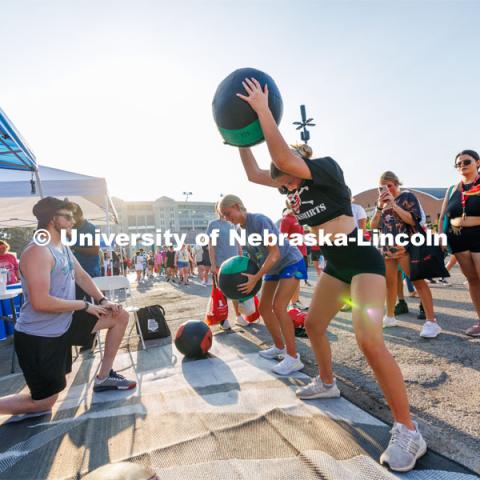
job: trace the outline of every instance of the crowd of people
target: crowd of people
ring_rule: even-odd
[[[306,309],[305,329],[318,365],[318,373],[308,385],[298,388],[296,394],[301,400],[335,398],[341,396],[333,371],[331,351],[327,331],[330,322],[339,310],[350,310],[358,346],[373,371],[394,418],[391,440],[380,461],[396,471],[409,471],[426,451],[426,443],[412,418],[402,372],[384,342],[383,329],[398,326],[397,316],[408,311],[403,292],[404,280],[411,295],[419,295],[424,322],[420,334],[423,338],[436,338],[441,332],[430,287],[424,278],[411,281],[410,248],[400,245],[389,245],[379,249],[372,245],[359,245],[356,241],[358,230],[379,229],[384,233],[412,235],[425,229],[425,214],[416,196],[408,190],[402,190],[400,180],[394,172],[386,171],[379,176],[379,192],[374,215],[369,220],[364,209],[353,202],[340,165],[331,157],[315,158],[307,145],[289,147],[280,133],[268,106],[268,91],[254,79],[245,79],[245,95],[238,95],[256,111],[271,157],[270,170],[260,168],[251,148],[239,148],[240,158],[249,181],[269,187],[287,196],[287,206],[278,225],[265,215],[248,211],[242,199],[233,194],[225,195],[217,204],[218,218],[210,223],[206,232],[219,231],[217,244],[159,247],[149,252],[140,247],[131,257],[120,252],[104,252],[97,246],[87,247],[76,245],[71,249],[61,244],[60,231],[75,228],[82,233],[93,233],[96,227],[84,219],[80,206],[50,197],[40,200],[33,209],[40,228],[48,230],[52,240],[46,247],[30,243],[22,253],[19,266],[8,252],[8,243],[0,241],[0,259],[8,269],[10,281],[21,279],[25,299],[15,329],[15,350],[31,394],[18,394],[0,398],[0,414],[33,414],[51,409],[66,384],[65,377],[71,366],[71,346],[82,337],[81,345],[89,349],[94,333],[107,329],[104,355],[94,383],[94,391],[135,388],[136,384],[115,372],[112,366],[128,322],[128,315],[120,305],[105,298],[91,278],[104,274],[134,271],[139,284],[153,277],[187,287],[195,274],[203,285],[216,280],[221,263],[236,255],[248,255],[258,266],[258,273],[246,275],[239,289],[247,296],[262,279],[259,312],[272,338],[272,346],[259,351],[259,356],[279,361],[272,369],[275,374],[285,376],[302,369],[304,365],[297,350],[294,326],[288,313],[290,305]],[[480,157],[474,150],[463,150],[456,156],[454,166],[458,173],[458,182],[448,189],[440,214],[439,231],[446,233],[451,257],[447,265],[450,270],[457,261],[466,279],[472,301],[480,319]],[[347,236],[346,245],[314,245],[308,253],[306,246],[295,246],[288,241],[277,245],[231,245],[230,231],[244,228],[247,234],[286,233],[288,237],[307,232]],[[300,284],[308,281],[309,252],[318,277],[310,304],[305,308],[299,300]],[[237,325],[248,325],[240,313],[238,302],[233,301]],[[480,325],[478,321],[465,332],[471,336],[480,336]],[[227,319],[220,326],[225,329],[232,327]]]
[[[198,277],[202,285],[209,285],[211,281],[210,276],[212,265],[210,261],[210,254],[207,246],[184,244],[180,249],[176,249],[173,245],[169,246],[157,247],[155,251],[147,251],[143,248],[136,250],[132,256],[125,254],[123,260],[123,273],[135,272],[137,282],[141,283],[149,279],[158,278],[162,278],[169,282],[181,285],[189,285],[191,277]]]

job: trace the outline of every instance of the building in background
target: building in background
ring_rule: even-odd
[[[151,233],[155,234],[158,229],[164,232],[169,230],[173,233],[187,234],[186,243],[194,243],[196,234],[205,232],[210,221],[216,218],[215,209],[215,203],[211,202],[183,201],[176,201],[168,197],[163,196],[153,201],[125,201],[114,197],[113,201],[119,217],[119,223],[115,228],[116,233]]]
[[[401,187],[401,190],[409,190],[416,196],[425,212],[427,220],[427,223],[436,224],[438,221],[444,197],[446,193],[447,188],[407,188]],[[365,209],[368,216],[370,218],[374,215],[374,211],[376,206],[376,202],[378,198],[378,189],[374,188],[360,193],[354,196],[354,203],[360,204]]]

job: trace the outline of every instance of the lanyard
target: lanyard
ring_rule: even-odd
[[[463,218],[467,217],[466,216],[466,203],[468,199],[468,197],[464,192],[464,186],[463,182],[460,182],[460,188],[459,188],[461,195],[462,215]],[[477,174],[477,175],[474,180],[472,185],[475,186],[475,185],[480,177],[480,175]]]

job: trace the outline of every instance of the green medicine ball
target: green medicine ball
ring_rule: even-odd
[[[260,279],[250,294],[246,295],[238,290],[238,285],[245,283],[247,281],[247,277],[241,274],[245,273],[252,274],[257,273],[259,269],[255,262],[244,256],[235,256],[222,263],[218,277],[218,285],[226,297],[235,300],[246,300],[252,297],[260,290],[262,282]]]
[[[278,126],[283,115],[283,102],[278,87],[270,76],[259,70],[251,68],[243,68],[235,71],[226,77],[217,88],[212,104],[214,120],[226,144],[239,147],[249,147],[264,141],[264,136],[257,115],[247,102],[237,97],[236,93],[246,94],[242,82],[247,78],[255,78],[263,88],[267,83],[269,91],[269,107]]]

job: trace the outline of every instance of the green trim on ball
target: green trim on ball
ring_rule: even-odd
[[[223,275],[236,274],[246,271],[248,266],[249,258],[244,256],[237,256],[229,259],[222,263],[219,273]]]
[[[232,145],[241,147],[251,145],[259,142],[263,140],[264,138],[263,132],[261,128],[259,120],[258,119],[253,122],[245,127],[238,129],[232,130],[226,129],[219,127],[219,130],[222,136],[226,143]]]
[[[241,298],[242,299],[238,299],[238,302],[243,303],[248,300],[254,297],[254,294],[251,293],[246,296]]]

